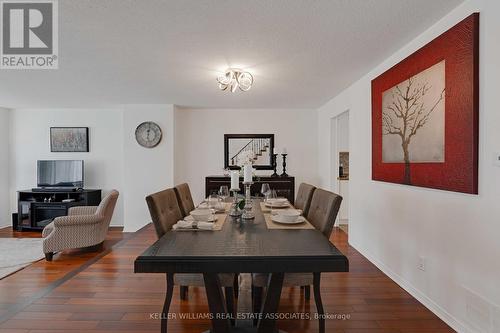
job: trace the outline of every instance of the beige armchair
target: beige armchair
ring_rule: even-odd
[[[101,245],[106,236],[116,203],[119,195],[119,191],[113,190],[102,200],[99,206],[82,206],[69,208],[68,216],[58,217],[44,228],[42,233],[43,239],[43,249],[47,261],[51,261],[54,253],[60,251],[67,249],[90,247],[90,246]]]

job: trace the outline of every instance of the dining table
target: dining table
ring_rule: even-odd
[[[227,333],[231,332],[244,333],[277,333],[277,322],[280,299],[285,273],[313,273],[314,282],[319,287],[321,272],[347,272],[349,268],[349,261],[322,233],[314,228],[292,229],[269,228],[266,222],[266,213],[260,199],[252,199],[255,218],[250,220],[224,215],[225,221],[221,229],[208,231],[204,230],[174,231],[168,232],[134,260],[134,269],[136,273],[167,273],[167,281],[172,282],[174,273],[203,273],[212,327],[210,333]],[[257,325],[250,325],[248,320],[238,321],[233,325],[225,307],[224,296],[219,279],[218,273],[232,273],[250,275],[245,273],[269,273],[268,287],[258,319]],[[318,315],[325,315],[322,306],[318,311]],[[315,293],[315,297],[321,297],[320,293]]]

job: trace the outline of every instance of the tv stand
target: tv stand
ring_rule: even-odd
[[[98,206],[101,200],[101,189],[84,189],[78,190],[74,188],[68,188],[64,189],[60,188],[55,189],[51,188],[41,188],[22,191],[18,191],[18,214],[17,225],[12,226],[19,231],[28,230],[41,230],[56,217],[68,215],[68,209],[75,206]]]
[[[33,187],[32,192],[65,192],[63,193],[70,192],[75,192],[83,189],[81,189],[69,187],[42,187],[40,188],[34,188]]]

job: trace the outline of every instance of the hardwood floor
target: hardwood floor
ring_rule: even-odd
[[[106,242],[106,250],[102,253],[74,253],[55,256],[52,263],[41,261],[0,281],[0,333],[13,333],[86,332],[93,333],[116,332],[159,332],[160,322],[155,318],[161,310],[164,296],[165,278],[163,274],[133,274],[133,264],[134,258],[155,241],[154,228],[150,225],[136,233],[128,236],[112,230]],[[323,274],[322,279],[322,292],[325,311],[333,317],[326,322],[326,332],[354,333],[441,333],[454,331],[386,276],[347,243],[347,236],[342,230],[335,228],[331,241],[350,258],[350,273]],[[208,313],[204,288],[190,288],[189,301],[179,301],[179,287],[176,287],[170,313],[177,318],[169,321],[169,332],[203,332],[211,326],[208,320],[199,319],[200,314]],[[301,288],[284,288],[279,311],[291,313],[303,312],[313,315],[316,311],[313,300],[306,302],[301,295]],[[278,327],[288,332],[318,332],[317,319],[305,320],[279,320]],[[180,319],[179,314],[190,314],[191,318]],[[1,230],[0,237],[9,237]],[[20,237],[11,232],[10,237]]]

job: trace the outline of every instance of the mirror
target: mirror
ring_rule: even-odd
[[[254,168],[260,170],[272,170],[273,168],[272,154],[274,147],[274,134],[224,134],[224,168],[239,169],[245,160],[252,159]]]

